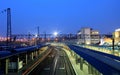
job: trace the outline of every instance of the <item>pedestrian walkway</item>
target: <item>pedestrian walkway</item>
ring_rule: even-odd
[[[108,49],[104,48],[97,47],[93,46],[83,46],[86,48],[99,51],[110,54],[112,54],[112,51]]]
[[[20,71],[17,72],[9,73],[6,75],[22,75],[22,73],[31,67],[31,66],[35,65],[36,62],[40,61],[45,54],[49,51],[48,48],[49,47],[43,47],[40,49],[40,53],[36,58],[28,60],[28,63],[22,68],[18,70]],[[36,64],[36,66],[37,66],[37,65]],[[35,68],[36,67],[34,67],[34,68]],[[33,67],[32,67],[32,68],[33,68]]]
[[[99,47],[86,45],[76,45],[78,46],[86,48],[93,50],[99,51],[105,53],[111,54],[116,56],[120,56],[120,51],[115,49],[113,53],[113,50],[110,49],[106,47]]]
[[[63,49],[67,54],[73,67],[75,71],[76,75],[91,75],[93,74],[88,74],[88,66],[85,64],[83,64],[83,70],[80,69],[80,63],[76,63],[76,61],[74,57],[72,56],[70,51],[65,49]]]

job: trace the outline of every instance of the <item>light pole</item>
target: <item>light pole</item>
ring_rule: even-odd
[[[37,28],[37,44],[39,44],[39,40],[40,36],[39,31],[39,25]]]
[[[115,40],[113,36],[112,41],[112,53],[114,56],[114,44]]]
[[[44,32],[44,41],[46,44],[46,32]]]
[[[37,41],[38,35],[36,33],[35,38],[34,42],[35,40],[35,46],[37,46]]]
[[[6,34],[7,40],[6,39],[7,42],[7,47],[11,41],[12,34],[11,27],[11,10],[12,9],[8,8],[3,11],[2,12],[2,13],[7,12],[7,36]]]

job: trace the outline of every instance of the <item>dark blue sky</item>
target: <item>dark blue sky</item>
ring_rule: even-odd
[[[44,33],[45,32],[50,33],[54,33],[52,32],[57,31],[61,33],[75,33],[82,27],[90,27],[96,30],[99,30],[101,34],[102,33],[106,33],[113,32],[115,29],[120,27],[120,0],[0,0],[0,11],[1,11],[9,7],[12,11],[12,32],[15,33],[26,33],[30,32],[32,33],[36,33],[36,27],[39,26],[40,28],[40,33]],[[0,35],[4,33],[2,32],[6,32],[6,15],[7,14],[4,13],[0,14]]]

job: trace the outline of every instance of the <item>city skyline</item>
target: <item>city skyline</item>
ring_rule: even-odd
[[[48,33],[52,33],[56,31],[60,33],[77,33],[77,31],[79,31],[81,27],[89,27],[99,31],[101,34],[104,33],[111,33],[115,31],[115,29],[120,28],[120,6],[119,4],[120,2],[119,0],[101,0],[97,1],[81,0],[71,1],[73,0],[62,0],[58,1],[52,0],[51,1],[47,0],[42,1],[36,0],[37,1],[30,0],[32,1],[25,0],[27,1],[21,0],[17,1],[0,1],[0,12],[4,10],[4,9],[11,8],[12,18],[12,33],[18,34],[25,33],[29,33],[27,32],[33,33],[37,33],[37,26],[41,27],[40,28],[40,33],[44,33],[44,32]],[[0,16],[0,35],[5,34],[6,30],[6,13],[1,13]]]

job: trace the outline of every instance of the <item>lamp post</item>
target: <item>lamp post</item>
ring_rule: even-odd
[[[37,28],[37,44],[39,44],[39,40],[40,36],[39,31],[39,25]]]
[[[115,39],[115,33],[113,33],[112,42],[112,53],[114,56],[114,51]]]
[[[37,44],[38,36],[36,33],[35,38],[35,46],[37,46],[38,42]]]
[[[114,56],[114,43],[115,41],[113,36],[112,41],[112,53]]]

